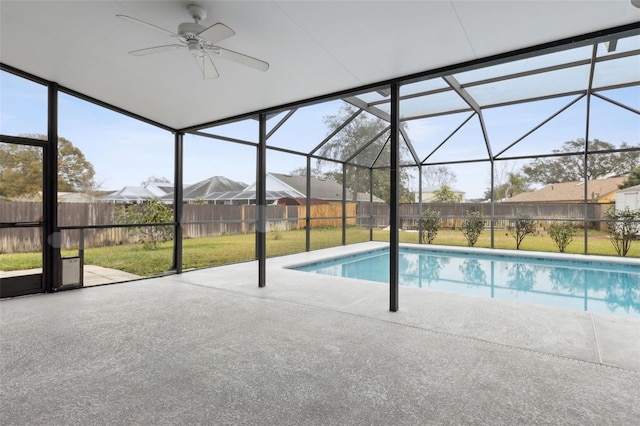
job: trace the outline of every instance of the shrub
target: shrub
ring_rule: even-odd
[[[441,224],[441,220],[438,212],[429,208],[424,212],[419,220],[419,229],[423,243],[432,244],[438,232],[439,228]]]
[[[508,228],[509,233],[515,238],[516,244],[516,248],[518,251],[523,240],[528,234],[532,234],[535,229],[535,223],[532,217],[528,215],[519,215],[516,219],[510,220]]]
[[[154,225],[126,228],[128,233],[139,240],[143,244],[145,248],[157,249],[157,243],[171,240],[173,235],[173,227],[171,222],[173,222],[173,213],[171,207],[163,203],[157,199],[148,199],[142,203],[119,207],[116,211],[116,223],[121,224],[154,224]],[[166,225],[155,225],[162,223],[170,222]]]
[[[604,216],[607,221],[607,228],[610,239],[616,251],[619,256],[626,256],[631,246],[631,242],[638,237],[640,225],[637,221],[640,220],[640,210],[630,210],[628,207],[623,210],[616,210],[614,206],[606,211]]]
[[[550,225],[549,232],[550,237],[558,248],[560,253],[564,253],[567,246],[573,241],[573,237],[576,235],[577,231],[572,222],[554,222]]]
[[[464,219],[461,226],[461,230],[468,243],[468,246],[473,247],[477,241],[479,236],[484,229],[485,218],[480,212],[476,211],[471,212],[467,211],[465,214]]]

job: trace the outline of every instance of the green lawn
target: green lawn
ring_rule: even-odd
[[[160,243],[157,250],[145,249],[141,244],[134,244],[84,249],[85,263],[121,270],[143,276],[152,276],[168,271],[171,267],[173,242]],[[207,267],[252,260],[255,258],[255,234],[225,235],[214,237],[191,239],[185,239],[183,243],[183,269]],[[305,251],[305,230],[272,232],[267,234],[267,256],[271,257]],[[41,267],[41,255],[37,253],[21,253],[19,254],[0,254],[0,270],[10,271]],[[311,230],[311,250],[341,245],[342,237],[341,228],[320,228]],[[615,256],[615,251],[606,234],[594,231],[589,231],[589,253],[594,254]],[[520,246],[522,251],[541,251],[558,252],[549,236],[536,236],[528,235]],[[441,230],[433,243],[441,245],[466,246],[466,241],[459,230]],[[369,230],[350,226],[347,230],[347,243],[369,241]],[[515,249],[515,240],[504,231],[495,231],[495,248]],[[583,253],[584,240],[581,233],[567,248],[567,253]],[[418,236],[416,232],[401,232],[399,241],[417,243]],[[480,237],[475,247],[490,247],[490,233],[486,230]],[[372,238],[376,241],[389,241],[389,232],[382,230],[374,230]],[[628,257],[640,257],[640,242],[634,242]],[[77,250],[63,250],[62,256],[77,256]]]

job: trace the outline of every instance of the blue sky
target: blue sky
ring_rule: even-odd
[[[173,181],[173,134],[61,93],[59,97],[59,135],[72,141],[93,165],[96,171],[96,181],[105,189],[117,190],[126,185],[138,185],[151,176],[166,177]],[[185,135],[185,149],[184,182],[191,183],[217,175],[250,184],[255,181],[255,148],[189,135]],[[16,135],[32,133],[46,133],[46,88],[2,72],[0,83],[1,114],[0,129],[1,134]],[[485,110],[484,116],[495,154],[576,97],[571,97]],[[333,101],[300,109],[270,140],[269,144],[308,152],[328,134],[323,117],[337,112],[342,102]],[[516,155],[552,152],[565,141],[584,137],[586,99],[578,102],[509,151]],[[618,145],[623,142],[640,144],[640,119],[638,115],[593,97],[589,139],[597,138]],[[468,113],[408,122],[407,129],[421,159],[462,123]],[[486,156],[486,150],[477,118],[473,118],[432,157],[432,161],[473,159]],[[468,198],[481,197],[489,184],[489,164],[483,163],[451,167],[457,176],[455,187],[466,192]],[[286,173],[305,165],[305,158],[271,151],[267,155],[268,171]],[[219,134],[257,142],[258,125],[254,119],[215,130]],[[640,87],[611,91],[606,95],[640,110]],[[517,170],[521,162],[511,162],[497,166],[502,170]],[[269,126],[273,126],[280,117],[270,120]],[[412,183],[417,190],[417,179]]]

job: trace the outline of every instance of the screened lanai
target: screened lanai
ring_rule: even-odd
[[[638,199],[638,187],[617,188],[632,178],[640,156],[640,9],[637,1],[198,1],[0,1],[0,424],[396,424],[639,424],[640,414],[640,241],[633,240],[625,257],[614,251],[607,212]],[[331,276],[303,269],[312,266],[348,270],[364,255],[366,276]],[[236,195],[194,190],[203,182],[245,183]],[[471,214],[482,219],[477,241],[469,248],[463,224]],[[536,228],[517,247],[510,225],[532,219]],[[557,223],[574,238],[561,254],[549,234]],[[182,29],[204,28],[205,41],[177,34]],[[108,202],[120,190],[141,202]],[[164,188],[156,199],[131,188]],[[436,218],[440,226],[435,238],[424,224]],[[445,253],[447,257],[408,258],[417,253]]]
[[[226,112],[214,111],[211,121],[167,117],[163,111],[146,114],[135,99],[130,109],[112,94],[98,99],[104,88],[83,94],[84,80],[75,86],[50,74],[40,75],[34,65],[10,50],[2,60],[3,108],[14,116],[32,114],[31,127],[20,127],[19,120],[3,119],[2,145],[40,149],[43,173],[40,207],[2,220],[5,240],[28,239],[41,253],[42,276],[18,279],[7,295],[63,289],[60,259],[78,257],[86,261],[90,248],[131,242],[125,234],[128,228],[151,229],[169,235],[168,250],[154,257],[154,267],[142,275],[154,276],[227,263],[225,259],[202,260],[184,245],[199,236],[241,234],[251,243],[234,243],[240,254],[234,260],[258,260],[258,286],[266,286],[265,264],[267,257],[372,240],[389,241],[391,249],[390,309],[398,310],[396,253],[400,239],[422,244],[421,230],[417,225],[427,205],[437,209],[443,220],[459,220],[468,209],[481,212],[487,219],[484,246],[492,248],[505,223],[522,213],[522,206],[505,204],[495,197],[496,186],[504,184],[506,174],[539,159],[569,158],[579,165],[583,191],[583,200],[563,215],[539,215],[536,219],[570,221],[581,228],[580,253],[593,255],[591,232],[604,219],[592,212],[589,164],[602,156],[629,154],[630,159],[640,151],[640,37],[637,23],[615,19],[639,11],[629,4],[610,16],[618,25],[543,42],[522,44],[507,51],[486,50],[484,57],[403,68],[367,80],[368,84],[341,83],[324,93],[304,92],[307,96],[279,97],[280,103],[257,101],[254,106],[233,104]],[[174,184],[171,218],[142,223],[131,217],[114,221],[117,211],[98,213],[71,212],[70,207],[57,202],[56,176],[62,170],[56,156],[63,150],[55,135],[71,139],[90,159],[103,157],[93,187],[102,178],[104,189],[112,189],[110,181],[136,185],[150,177],[162,176]],[[256,197],[245,204],[257,206],[253,211],[241,206],[215,214],[204,213],[206,206],[185,204],[182,195],[185,184],[225,173],[236,173],[228,177],[256,183]],[[305,211],[268,204],[265,177],[267,172],[299,174],[307,178]],[[456,176],[457,183],[468,195],[458,210],[421,200],[431,172],[444,166]],[[311,178],[333,179],[342,185],[342,202],[330,212],[317,213],[310,207],[313,196]],[[300,232],[302,238],[284,253],[269,236],[278,230]],[[10,26],[20,21],[18,3],[6,2],[2,16]],[[106,133],[112,149],[97,151],[93,140]],[[194,116],[203,117],[202,92],[192,99],[199,106]],[[322,225],[329,220],[337,232],[325,236]],[[290,5],[286,12],[302,22],[301,11]],[[265,79],[262,74],[243,74],[243,78]],[[451,2],[460,18],[464,6]],[[264,87],[251,87],[264,98]],[[132,5],[130,12],[149,12]],[[349,200],[346,194],[360,194],[357,200]],[[341,10],[345,18],[357,10]],[[386,201],[386,206],[377,205],[373,199]],[[188,110],[189,97],[181,101]],[[369,202],[362,201],[362,194],[370,196]],[[608,141],[604,147],[592,141]],[[563,150],[567,141],[577,142]],[[128,182],[118,178],[129,173]],[[419,231],[401,235],[401,230]],[[152,152],[157,155],[141,161]],[[387,227],[387,234],[376,232]]]

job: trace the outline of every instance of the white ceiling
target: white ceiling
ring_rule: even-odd
[[[613,27],[640,21],[640,9],[633,7],[629,0],[571,1],[459,1],[204,1],[200,0],[152,1],[12,1],[0,0],[0,61],[6,64],[173,128],[178,129],[403,76]],[[129,56],[128,51],[175,42],[169,36],[115,17],[118,13],[136,17],[175,32],[179,23],[192,21],[185,6],[193,3],[203,5],[209,15],[202,25],[222,22],[236,31],[236,35],[218,44],[270,62],[270,70],[262,72],[220,59],[214,60],[221,78],[205,81],[186,50],[141,57]]]

